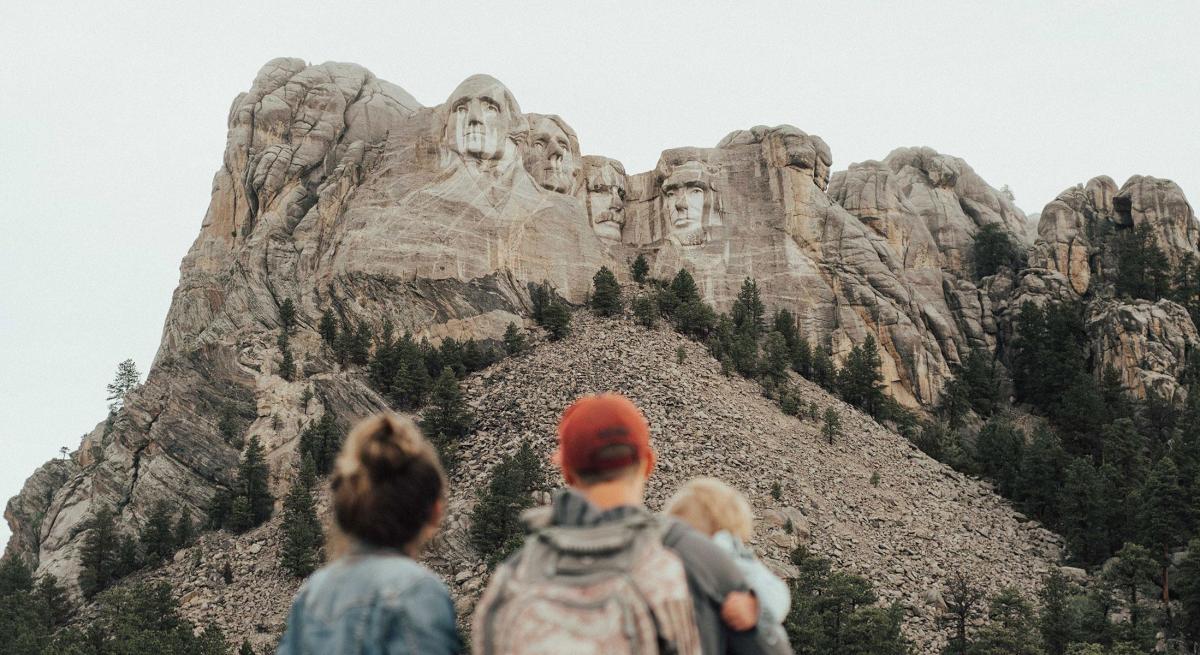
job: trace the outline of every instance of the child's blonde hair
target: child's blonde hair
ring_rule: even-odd
[[[686,482],[667,503],[666,513],[679,518],[698,530],[710,536],[724,529],[745,542],[749,540],[753,529],[753,513],[748,501],[740,492],[718,479],[709,477],[699,477]]]

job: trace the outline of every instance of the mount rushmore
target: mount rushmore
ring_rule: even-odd
[[[123,523],[139,523],[153,501],[165,498],[201,516],[213,491],[231,481],[240,453],[218,434],[220,409],[232,403],[250,407],[247,434],[261,438],[277,490],[291,477],[296,435],[322,411],[350,420],[387,406],[359,375],[342,372],[322,347],[315,325],[328,308],[349,324],[365,323],[378,331],[386,320],[419,338],[496,339],[530,313],[530,287],[547,281],[566,302],[583,303],[596,270],[605,265],[626,282],[630,260],[644,254],[655,277],[691,270],[705,300],[727,311],[746,277],[757,279],[767,307],[792,311],[804,336],[839,360],[871,334],[878,342],[888,394],[918,412],[933,406],[955,366],[974,348],[1002,352],[1022,303],[1084,301],[1094,361],[1116,367],[1126,388],[1139,393],[1181,394],[1178,378],[1198,336],[1187,310],[1173,302],[1115,298],[1095,226],[1118,231],[1146,224],[1172,263],[1197,255],[1199,236],[1194,212],[1177,185],[1164,179],[1136,175],[1120,187],[1104,175],[1066,190],[1044,208],[1035,230],[1007,195],[987,184],[964,160],[923,147],[897,148],[881,160],[856,163],[834,173],[832,150],[821,138],[788,125],[733,130],[712,147],[670,148],[651,171],[629,174],[618,159],[582,153],[581,140],[562,116],[523,112],[511,90],[491,76],[475,75],[458,84],[442,104],[430,108],[358,65],[277,59],[266,64],[229,110],[227,143],[199,235],[184,260],[157,356],[145,384],[128,396],[124,408],[88,433],[73,458],[49,462],[35,473],[4,513],[14,532],[7,551],[35,556],[40,570],[74,581],[86,519],[99,502],[115,508]],[[978,278],[971,249],[977,232],[994,225],[1028,254],[1028,265]],[[302,380],[290,383],[277,375],[279,305],[292,299],[301,328],[292,341]]]

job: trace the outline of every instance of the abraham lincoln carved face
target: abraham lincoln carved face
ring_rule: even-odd
[[[708,217],[715,207],[715,190],[710,176],[701,163],[697,161],[687,161],[674,167],[664,180],[661,187],[664,212],[668,219],[673,239],[686,246],[703,244],[705,238]]]

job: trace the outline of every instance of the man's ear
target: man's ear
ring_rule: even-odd
[[[657,456],[654,450],[648,450],[645,460],[645,467],[643,471],[643,478],[648,480],[652,474],[656,466]]]

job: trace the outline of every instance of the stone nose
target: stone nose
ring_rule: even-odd
[[[547,142],[546,149],[546,156],[550,159],[563,157],[563,150],[556,141],[552,140]]]
[[[482,104],[477,100],[471,100],[467,106],[467,115],[466,119],[468,124],[481,124],[483,120]]]
[[[613,210],[619,210],[624,208],[624,202],[620,194],[616,189],[612,189],[612,198],[610,206]]]
[[[676,197],[674,204],[676,210],[681,213],[686,213],[688,209],[688,205],[685,193],[679,193]]]

